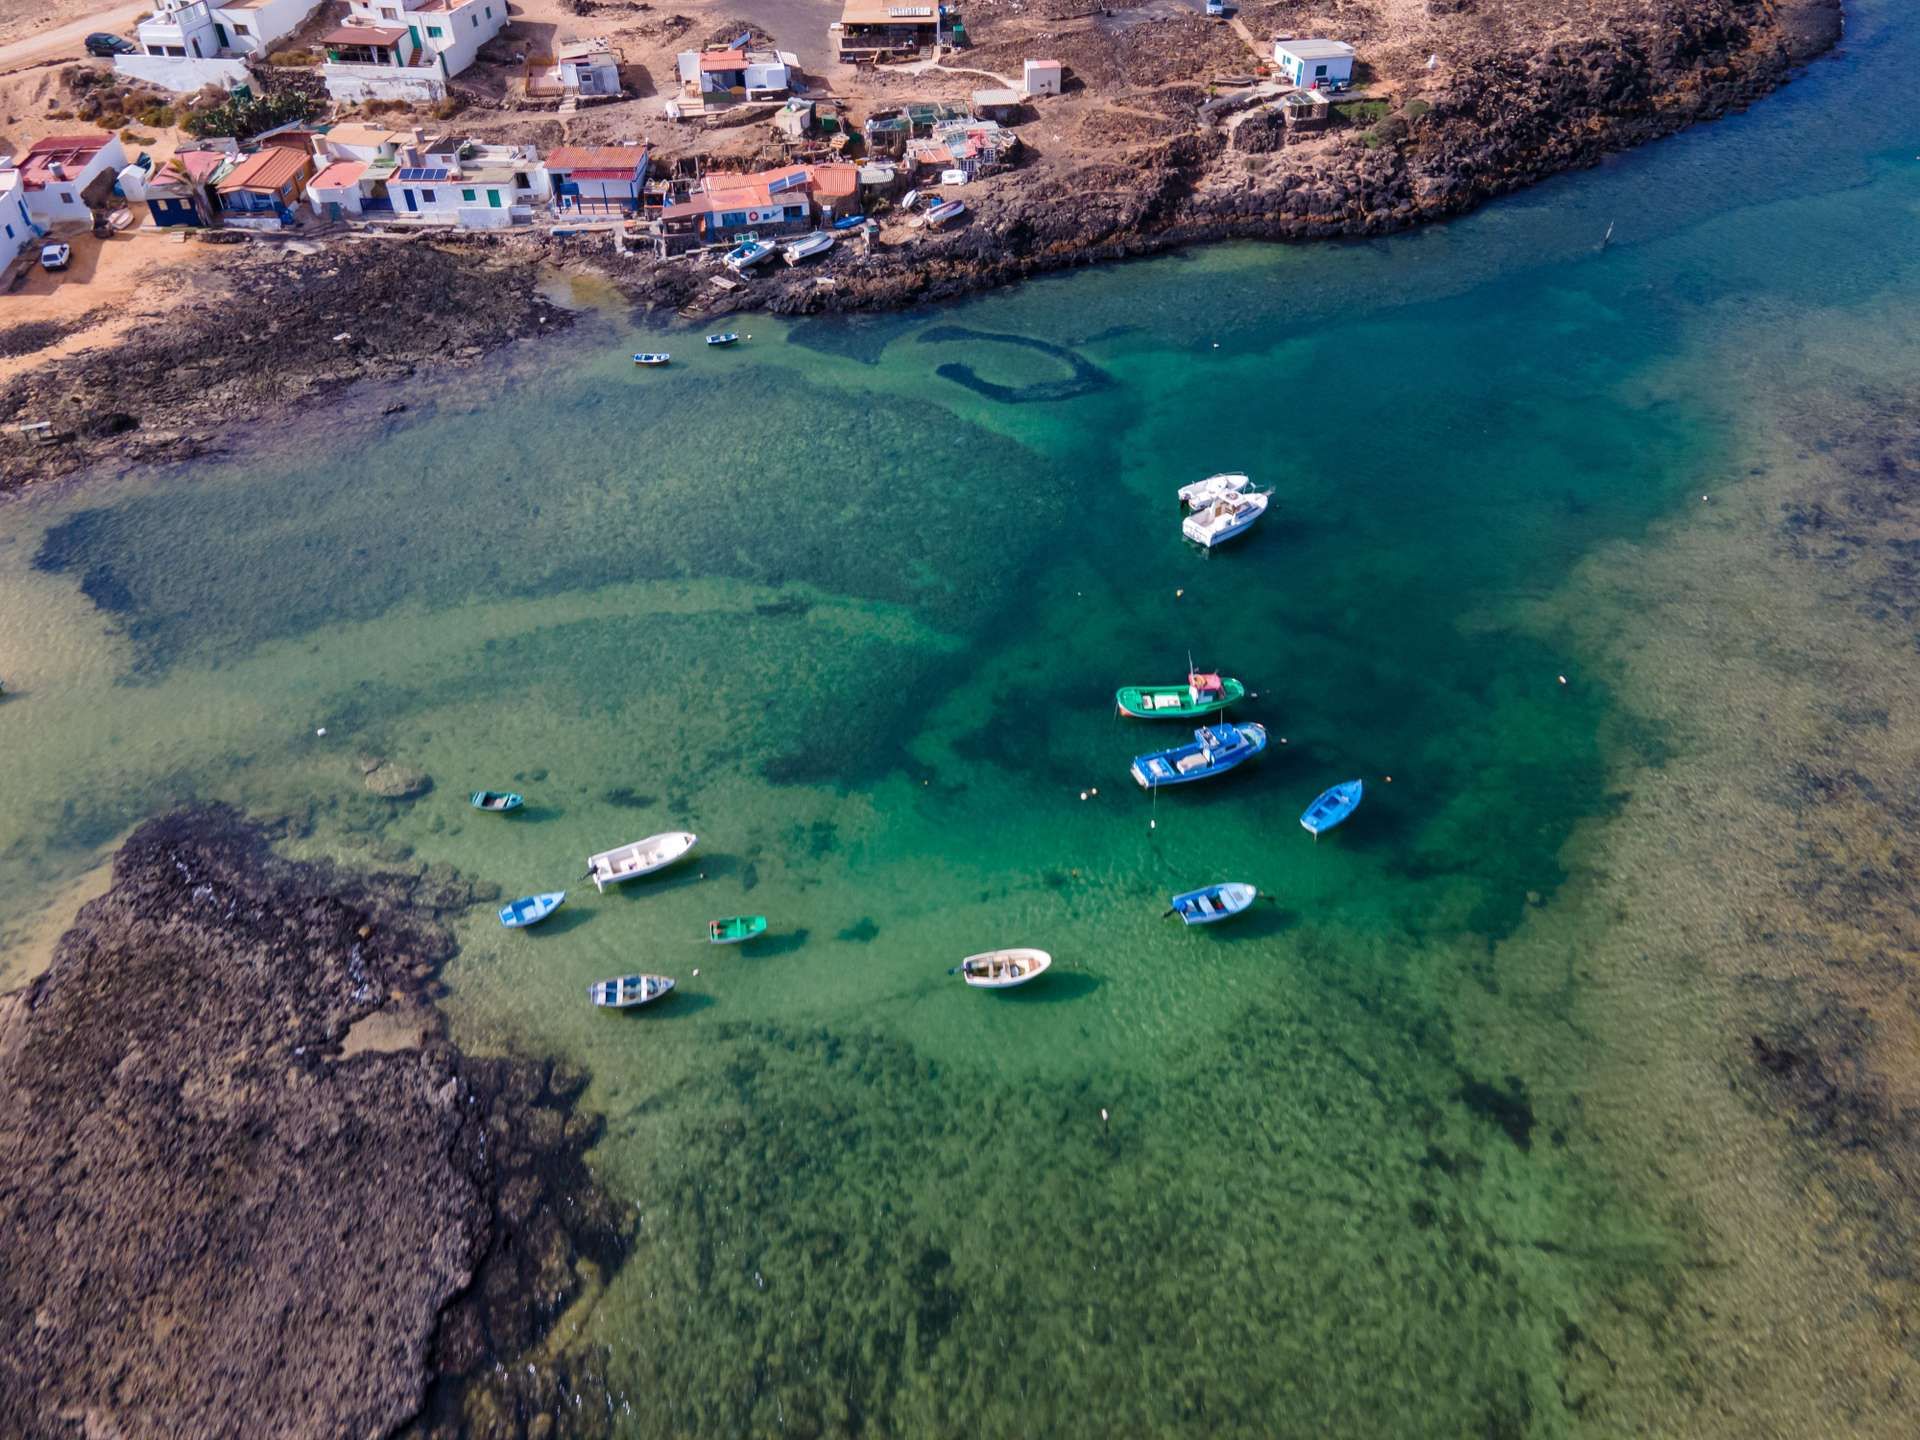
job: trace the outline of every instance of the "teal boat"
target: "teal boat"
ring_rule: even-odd
[[[470,804],[474,809],[495,813],[503,813],[520,808],[523,803],[523,797],[517,793],[484,791],[473,792],[470,798]]]
[[[1247,688],[1237,679],[1223,678],[1217,674],[1193,672],[1185,685],[1125,687],[1116,692],[1116,702],[1120,712],[1133,718],[1152,719],[1189,719],[1214,713],[1244,698]]]
[[[764,934],[768,924],[766,916],[737,916],[708,922],[709,943],[720,945],[739,944]]]

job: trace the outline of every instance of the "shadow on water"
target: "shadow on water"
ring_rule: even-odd
[[[537,941],[544,937],[567,933],[591,921],[594,912],[587,908],[574,908],[564,905],[547,919],[531,927],[525,927],[524,933],[530,941]]]
[[[742,946],[735,947],[744,957],[762,959],[788,955],[804,947],[810,939],[810,929],[800,928],[787,933],[773,933]]]
[[[622,1013],[625,1019],[643,1018],[649,1023],[661,1023],[674,1020],[691,1019],[718,1003],[712,995],[704,992],[692,992],[676,987],[675,993],[666,999]]]
[[[565,807],[550,805],[525,805],[510,813],[511,822],[517,824],[540,824],[559,819],[567,814]]]
[[[1007,990],[987,992],[1001,1005],[1040,1005],[1062,1003],[1080,999],[1091,994],[1105,983],[1101,978],[1083,971],[1063,971],[1056,966],[1034,983]]]

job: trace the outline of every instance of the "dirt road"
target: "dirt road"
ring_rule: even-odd
[[[151,7],[129,7],[124,5],[83,15],[64,24],[0,45],[0,74],[49,59],[80,57],[85,36],[99,30],[131,37],[134,24]],[[0,33],[20,30],[22,22],[10,15],[0,17]]]

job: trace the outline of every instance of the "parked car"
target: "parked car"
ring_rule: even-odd
[[[42,247],[40,254],[40,262],[43,268],[50,271],[66,269],[71,260],[71,246],[65,243],[51,243]]]
[[[101,58],[111,58],[118,55],[137,53],[139,48],[136,44],[122,37],[107,32],[97,32],[86,36],[84,47],[88,55]]]

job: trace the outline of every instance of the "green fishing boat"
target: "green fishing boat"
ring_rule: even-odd
[[[709,942],[715,944],[738,944],[761,935],[766,931],[768,922],[765,916],[738,916],[710,921],[708,926]]]
[[[1243,698],[1247,689],[1239,680],[1210,673],[1193,672],[1185,685],[1124,687],[1115,694],[1118,710],[1132,718],[1182,720],[1214,713]]]

